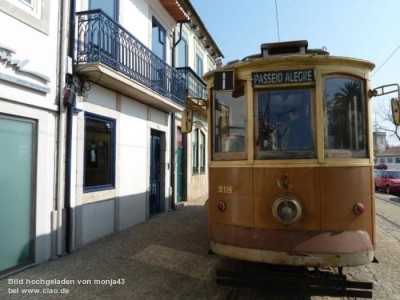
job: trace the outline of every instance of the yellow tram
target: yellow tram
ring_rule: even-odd
[[[227,65],[203,76],[208,85],[209,155],[209,199],[207,203],[211,249],[214,253],[237,259],[283,265],[319,267],[343,267],[369,264],[373,260],[376,241],[373,172],[373,149],[370,101],[372,95],[370,85],[370,73],[375,64],[364,60],[332,56],[324,50],[309,50],[307,41],[262,44],[260,55],[254,55]]]

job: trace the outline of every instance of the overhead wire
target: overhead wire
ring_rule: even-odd
[[[277,29],[278,37],[278,42],[280,42],[280,33],[279,22],[278,7],[277,0],[275,0],[276,16]]]
[[[388,62],[392,57],[400,48],[400,44],[399,44],[396,49],[392,52],[386,60],[373,72],[371,76],[372,77]]]

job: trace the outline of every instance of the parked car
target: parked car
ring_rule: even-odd
[[[393,194],[400,193],[400,170],[381,170],[381,171],[375,174],[375,190],[383,190],[388,194]]]
[[[385,164],[378,164],[380,165],[376,165],[375,168],[376,169],[387,169],[387,165]]]

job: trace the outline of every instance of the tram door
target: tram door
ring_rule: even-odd
[[[161,164],[160,160],[161,156],[161,136],[160,132],[155,131],[151,130],[151,139],[150,146],[151,150],[150,157],[150,195],[149,199],[150,203],[150,215],[153,215],[159,213],[161,209],[161,198],[160,194],[161,178],[160,174],[161,168]]]

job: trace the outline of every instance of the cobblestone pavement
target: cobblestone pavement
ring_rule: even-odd
[[[218,286],[215,282],[215,273],[217,268],[227,262],[226,259],[208,254],[207,217],[202,206],[183,206],[170,213],[158,215],[143,223],[98,241],[68,255],[23,271],[0,280],[0,299],[217,299],[332,299],[327,297],[288,294],[284,291],[280,292]],[[377,237],[378,247],[376,255],[380,263],[345,271],[351,280],[373,281],[374,286],[374,299],[400,299],[400,205],[395,202],[400,198],[377,193]]]

